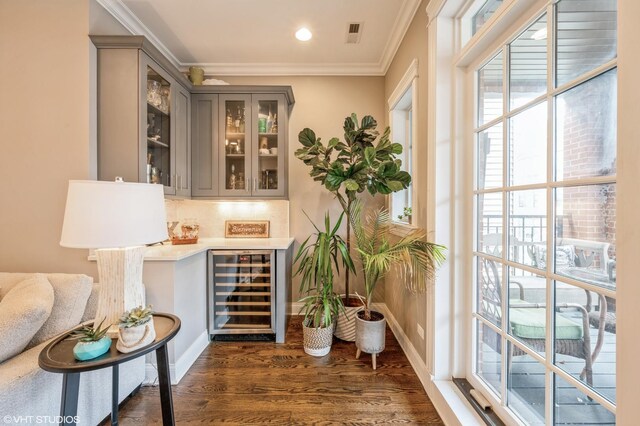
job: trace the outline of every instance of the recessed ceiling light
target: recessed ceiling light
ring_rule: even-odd
[[[295,36],[298,40],[303,41],[307,41],[311,39],[312,38],[312,34],[310,30],[305,27],[301,27],[295,34]]]

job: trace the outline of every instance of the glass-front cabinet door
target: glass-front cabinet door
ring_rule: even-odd
[[[170,79],[164,72],[159,70],[150,60],[143,60],[143,71],[146,83],[142,89],[146,99],[146,104],[142,111],[146,111],[143,123],[146,122],[146,140],[141,144],[141,148],[146,167],[143,171],[145,175],[140,178],[141,182],[161,184],[165,187],[165,193],[172,194],[175,190],[175,184],[173,180],[175,173],[173,169],[174,159],[173,133],[174,117],[171,109],[172,89]],[[143,59],[147,58],[142,54]]]
[[[284,133],[285,127],[282,122],[285,116],[285,101],[283,95],[261,95],[256,94],[252,95],[253,127],[252,143],[253,147],[252,164],[253,176],[252,191],[253,195],[274,196],[284,196],[284,161],[286,154],[284,144]]]
[[[220,166],[219,175],[220,195],[243,197],[251,195],[251,163],[252,147],[250,142],[251,128],[251,95],[220,95],[219,102],[220,148]]]

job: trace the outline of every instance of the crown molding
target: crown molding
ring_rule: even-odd
[[[338,76],[384,76],[384,71],[379,63],[356,63],[352,64],[344,63],[308,63],[304,64],[288,63],[183,63],[179,69],[185,73],[190,66],[197,66],[203,68],[205,75],[222,76],[273,76],[322,75],[329,76],[333,75]]]
[[[386,73],[394,57],[404,38],[415,15],[419,8],[421,1],[419,0],[405,0],[402,5],[401,9],[393,25],[392,33],[387,42],[381,58],[380,63],[383,75]]]
[[[190,66],[197,66],[203,68],[206,75],[225,76],[289,76],[293,75],[356,76],[384,76],[388,69],[420,5],[421,0],[404,0],[399,13],[393,25],[392,32],[384,48],[379,62],[375,63],[306,63],[302,64],[290,63],[197,63],[181,62],[160,40],[149,28],[145,26],[121,0],[95,0],[133,35],[141,35],[145,37],[177,68],[182,71],[187,71]]]
[[[144,36],[171,62],[176,68],[180,68],[181,64],[179,60],[175,56],[135,15],[121,0],[95,0],[104,8],[129,31],[134,35],[140,35]]]

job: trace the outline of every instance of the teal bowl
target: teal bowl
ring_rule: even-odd
[[[92,342],[79,342],[74,346],[73,351],[74,356],[77,360],[82,361],[90,360],[100,356],[107,352],[111,346],[112,340],[110,337],[106,336],[98,341]]]

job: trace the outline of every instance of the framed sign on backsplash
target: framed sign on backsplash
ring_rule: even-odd
[[[269,229],[270,221],[225,221],[225,238],[269,238]]]

